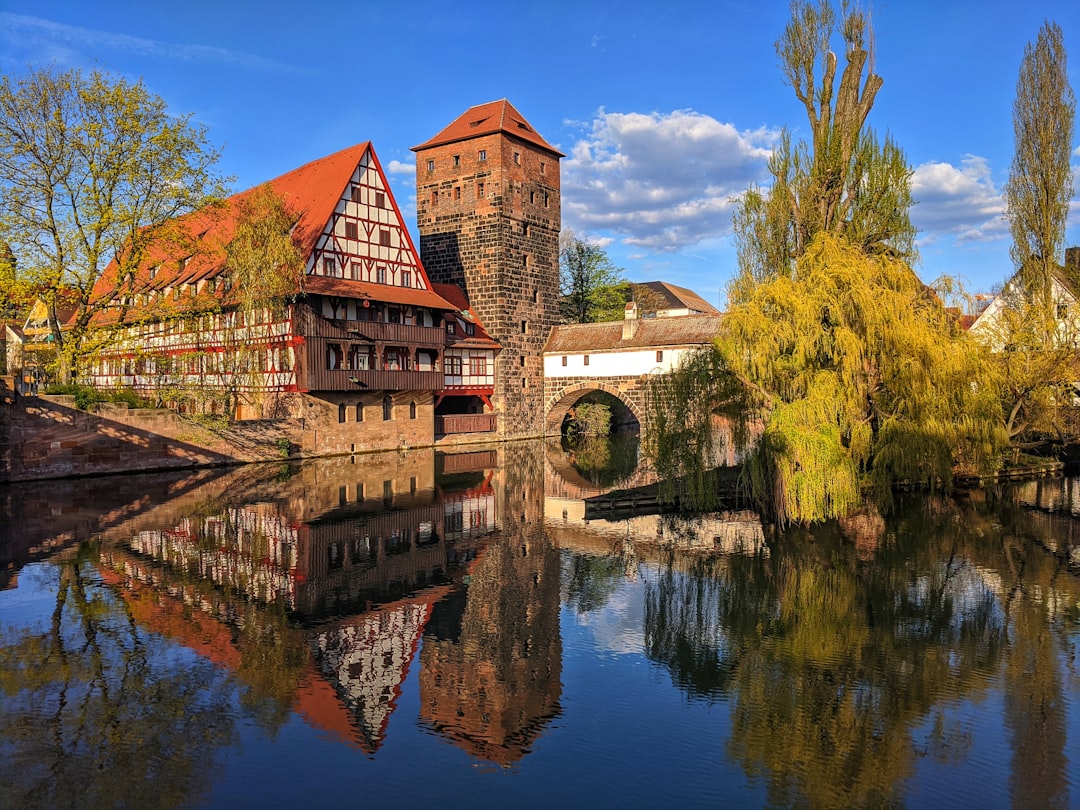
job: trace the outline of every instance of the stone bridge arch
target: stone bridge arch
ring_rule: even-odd
[[[587,394],[599,391],[609,394],[625,405],[638,423],[641,433],[645,434],[646,426],[645,390],[641,378],[630,377],[623,379],[610,378],[598,379],[581,379],[571,380],[565,378],[547,381],[544,435],[560,435],[562,427],[562,422],[571,408]]]

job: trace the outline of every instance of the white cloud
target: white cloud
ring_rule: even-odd
[[[943,237],[950,237],[959,243],[999,239],[1008,233],[1008,227],[1003,217],[1004,204],[1000,193],[993,183],[987,161],[979,156],[967,155],[959,167],[946,163],[925,163],[915,168],[912,179],[912,196],[916,203],[911,212],[913,222],[920,231],[920,242],[929,243]]]
[[[204,45],[171,43],[68,25],[37,17],[0,11],[0,31],[4,39],[23,48],[31,46],[54,57],[61,63],[74,62],[73,55],[81,49],[92,53],[107,50],[119,51],[180,61],[231,65],[255,71],[301,73],[307,71],[253,54]]]
[[[744,131],[703,114],[685,110],[662,113],[609,113],[601,109],[562,165],[562,210],[565,225],[578,233],[614,233],[621,242],[659,252],[675,251],[730,232],[733,199],[750,185],[766,178],[765,165],[779,131],[766,129]]]
[[[415,163],[407,163],[394,159],[389,162],[387,166],[387,170],[389,174],[415,175]]]

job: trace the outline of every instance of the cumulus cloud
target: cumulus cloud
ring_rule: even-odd
[[[260,72],[278,72],[303,73],[307,71],[253,54],[205,45],[172,43],[68,25],[37,17],[0,11],[0,31],[4,32],[4,38],[23,47],[32,46],[65,62],[70,61],[71,53],[81,51],[98,52],[104,50],[122,51],[139,55],[161,57],[179,61],[230,65]]]
[[[730,233],[733,199],[750,185],[766,179],[766,161],[778,137],[778,129],[741,130],[703,114],[685,110],[662,113],[610,113],[601,109],[592,121],[582,125],[587,133],[574,144],[562,166],[562,208],[565,225],[580,233],[612,233],[623,243],[657,252],[672,252]]]
[[[980,156],[967,155],[958,167],[950,163],[932,162],[922,164],[915,169],[912,178],[912,196],[916,203],[912,211],[912,220],[920,232],[921,242],[928,243],[943,237],[950,237],[959,243],[989,241],[1000,238],[1008,233],[1008,226],[1004,219],[1004,203],[1000,192],[993,182],[987,161]]]
[[[392,159],[387,166],[387,172],[391,174],[411,175],[415,175],[415,163],[410,162],[408,163],[393,159]]]

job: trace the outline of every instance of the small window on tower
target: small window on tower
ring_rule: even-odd
[[[520,165],[520,153],[518,152],[514,152],[513,155],[513,161],[515,165]]]
[[[478,161],[487,161],[487,154],[486,150],[478,150]]]
[[[434,170],[434,160],[428,160],[427,163],[427,171],[430,172]]]
[[[356,222],[345,222],[345,237],[348,239],[358,239],[358,227]]]
[[[454,155],[453,158],[453,166],[456,168],[460,167],[460,155]]]
[[[526,320],[522,320],[521,323],[521,333],[523,334],[527,334],[528,330],[528,325]]]
[[[545,162],[541,161],[539,164],[539,170],[541,174],[545,174]]]
[[[477,198],[483,198],[485,194],[485,184],[482,182],[477,182]]]
[[[454,192],[453,193],[455,201],[460,200],[461,194],[461,190],[459,186],[454,188]]]
[[[588,366],[590,363],[590,358],[587,354],[583,356],[583,365]]]
[[[438,201],[438,191],[431,191],[431,204],[436,205]]]

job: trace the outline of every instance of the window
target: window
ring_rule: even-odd
[[[453,166],[456,168],[460,167],[460,155],[454,155],[453,158]]]
[[[541,161],[539,164],[539,170],[540,174],[544,174],[545,172],[545,162]]]
[[[402,270],[401,275],[401,286],[407,288],[412,286],[411,281],[411,270]]]
[[[393,400],[390,395],[386,395],[383,399],[383,420],[388,421],[392,420],[393,414]]]
[[[486,150],[478,150],[478,161],[482,162],[487,160],[487,154]]]
[[[338,411],[338,422],[343,424],[346,420],[346,405],[343,403],[339,404]]]
[[[391,242],[391,235],[390,230],[385,228],[380,230],[380,245],[385,246],[390,246]]]
[[[561,365],[565,368],[568,364],[568,357],[566,356],[562,356],[561,359]]]
[[[355,280],[361,279],[362,271],[361,264],[358,262],[351,262],[351,278]]]
[[[453,321],[447,321],[445,327],[446,325],[446,333],[451,335],[456,334],[456,323]]]
[[[486,356],[477,356],[475,355],[470,357],[470,375],[475,377],[480,376],[486,376],[487,372],[486,361]]]
[[[352,202],[360,203],[362,200],[362,192],[360,186],[353,185],[350,190],[350,194]]]
[[[527,268],[529,263],[527,254],[523,254],[522,259],[522,266]]]
[[[414,400],[413,402],[410,402],[410,408],[409,412],[410,416],[409,418],[415,420],[417,417],[417,406]]]
[[[364,410],[362,401],[355,404],[355,421],[359,423],[364,421]],[[358,491],[357,499],[362,500],[362,489]]]
[[[483,198],[485,194],[485,184],[482,182],[477,182],[477,198]]]
[[[376,282],[382,284],[386,284],[386,267],[377,267],[376,272]]]
[[[525,238],[529,236],[530,227],[528,223],[522,223],[522,233]]]
[[[589,366],[590,362],[590,358],[587,354],[583,356],[583,365],[588,366]]]
[[[522,320],[521,323],[521,333],[523,334],[527,334],[528,330],[528,325],[526,320]]]
[[[329,276],[335,275],[336,267],[336,261],[332,258],[325,258],[323,267],[324,275]]]
[[[431,204],[436,205],[438,201],[438,192],[433,190],[431,193]]]
[[[156,267],[151,267],[149,271],[149,277],[150,279],[154,279],[157,273],[158,268],[155,266]]]
[[[375,206],[379,208],[385,207],[385,194],[382,192],[375,192]]]
[[[356,222],[345,222],[345,237],[348,239],[358,239],[358,227]]]
[[[656,353],[656,362],[662,362],[663,360],[663,351],[661,350],[657,350]]]
[[[427,163],[427,171],[430,172],[434,170],[434,160],[428,160]]]
[[[328,369],[338,369],[343,367],[343,363],[344,357],[341,344],[335,343],[327,343],[326,361]]]
[[[548,194],[546,191],[543,196],[543,205],[546,209],[547,208],[549,203]]]
[[[513,161],[515,165],[520,165],[520,153],[518,152],[514,152],[513,155]]]
[[[453,196],[455,201],[460,200],[461,195],[461,191],[460,186],[455,186],[453,192]]]
[[[451,376],[462,376],[462,358],[459,356],[447,356],[445,359],[445,374]]]
[[[475,325],[471,323],[467,323],[463,326],[465,326],[465,334],[468,336],[474,336],[475,332]]]
[[[535,203],[535,191],[530,191],[529,197],[529,201],[531,205]],[[523,231],[527,229],[527,226],[523,226]]]

